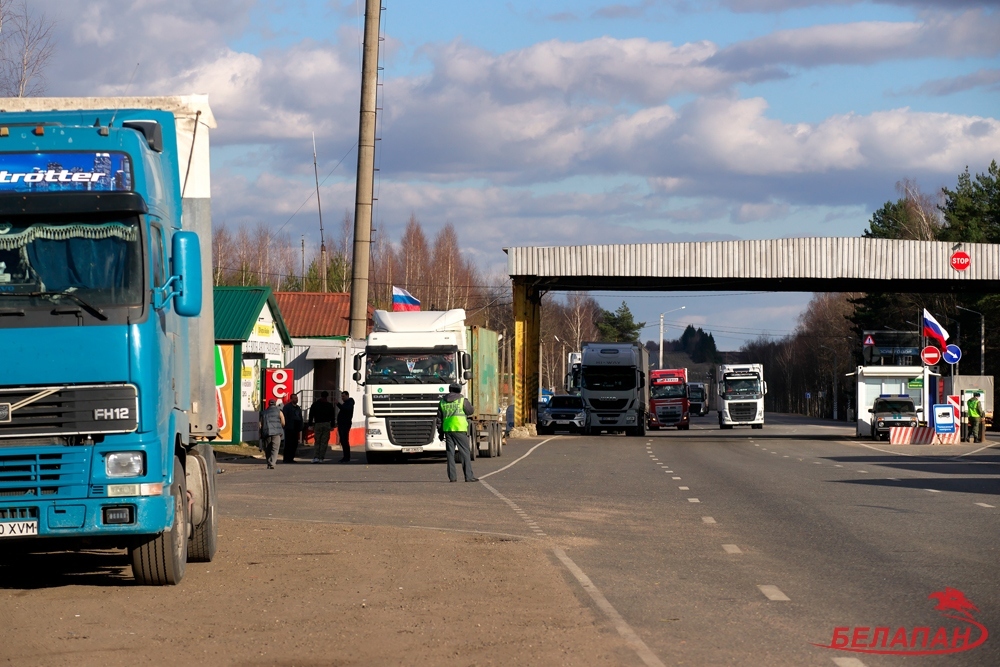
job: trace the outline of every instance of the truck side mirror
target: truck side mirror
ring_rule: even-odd
[[[462,354],[462,364],[465,369],[470,369],[472,365],[472,357],[467,351]]]
[[[471,370],[465,370],[463,373],[463,379],[467,380],[471,380],[472,378],[472,374]]]
[[[767,392],[767,383],[765,382],[763,382],[763,392],[766,396]]]
[[[645,382],[645,373],[641,371],[639,371],[639,388],[644,388],[646,383]]]
[[[362,354],[356,354],[353,359],[353,367],[355,371],[360,371],[362,367]]]
[[[360,373],[361,372],[355,371],[353,375],[353,377],[354,381],[360,383],[362,378],[362,377]]]
[[[874,414],[874,410],[870,408],[868,410],[869,415],[870,414]]]
[[[172,255],[173,275],[171,279],[175,284],[173,294],[175,298],[175,310],[179,315],[187,317],[195,317],[200,314],[202,307],[202,281],[200,240],[196,233],[189,231],[181,231],[174,233],[172,239]]]

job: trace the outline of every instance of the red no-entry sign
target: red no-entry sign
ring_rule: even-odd
[[[971,261],[970,255],[964,251],[959,250],[953,253],[950,260],[951,267],[958,271],[963,271],[969,268]]]
[[[921,352],[921,358],[924,363],[929,366],[936,365],[941,359],[942,354],[938,347],[932,346],[926,346]]]

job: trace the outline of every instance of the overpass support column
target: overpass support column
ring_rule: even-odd
[[[520,426],[530,422],[534,417],[534,411],[537,405],[539,384],[539,366],[541,294],[535,286],[515,279],[513,283],[514,337],[514,415],[515,425]]]

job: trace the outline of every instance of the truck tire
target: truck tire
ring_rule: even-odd
[[[487,424],[487,447],[484,456],[488,458],[492,458],[496,456],[496,437],[494,425],[493,423]]]
[[[198,448],[198,454],[190,453],[187,457],[187,487],[193,497],[195,516],[190,517],[193,527],[190,541],[188,545],[188,554],[187,558],[189,562],[211,562],[217,550],[218,525],[216,491],[214,478],[216,469],[214,453],[209,444]]]
[[[189,521],[185,473],[179,459],[175,456],[173,481],[171,485],[171,496],[174,506],[174,518],[173,527],[128,550],[135,581],[141,585],[176,585],[182,580],[186,568],[188,545]]]
[[[678,430],[685,430],[685,431],[689,430],[690,426],[689,424],[684,424],[686,425],[678,426]]]
[[[753,424],[752,427],[754,429],[763,429],[763,424]]]
[[[379,465],[387,463],[387,455],[383,453],[379,452],[365,452],[366,460],[369,465]]]
[[[502,456],[504,443],[504,438],[503,427],[501,426],[498,431],[497,452],[498,457]]]

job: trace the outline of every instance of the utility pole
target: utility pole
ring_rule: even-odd
[[[305,256],[305,248],[304,235],[302,235],[301,240],[301,261],[300,284],[300,292],[305,292],[304,288]]]
[[[659,317],[659,338],[658,347],[659,357],[657,369],[660,370],[663,366],[663,350],[664,328],[664,315],[662,312]]]
[[[312,137],[313,141],[314,169],[319,220],[321,241],[320,252],[320,269],[321,291],[325,293],[328,291],[327,276],[327,259],[323,227],[318,176],[317,151],[316,152],[315,134],[313,133]]]
[[[367,314],[373,197],[379,38],[381,0],[366,0],[361,90],[355,213],[355,220],[350,309],[350,336],[357,340],[366,338],[367,332]]]

